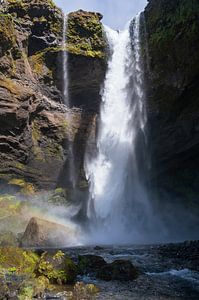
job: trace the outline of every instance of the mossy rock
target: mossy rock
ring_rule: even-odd
[[[46,9],[46,13],[50,13],[48,12],[48,8],[50,12],[50,9],[55,9],[56,7],[53,1],[49,0],[11,0],[7,0],[7,11],[12,14],[13,13],[17,14],[17,17],[22,17],[26,15],[27,14],[31,14],[32,9],[34,10],[35,7]]]
[[[103,16],[97,13],[91,13],[80,10],[69,14],[68,20],[67,31],[67,44],[66,49],[71,53],[79,55],[84,55],[89,57],[93,57],[102,58],[105,56],[105,40],[103,34],[103,29],[102,24],[100,21]]]
[[[14,186],[19,187],[20,193],[25,196],[31,196],[35,194],[36,190],[35,186],[31,183],[27,182],[22,178],[13,178],[7,183],[11,186]]]
[[[35,270],[36,274],[47,277],[50,281],[52,283],[64,284],[65,283],[70,283],[74,282],[77,276],[77,267],[74,262],[61,251],[59,251],[53,254],[45,252],[42,255]]]
[[[69,199],[68,191],[62,188],[56,188],[53,192],[49,197],[48,202],[52,204],[57,206],[62,205],[66,205],[67,201],[68,197]]]
[[[27,13],[26,10],[25,6],[24,1],[20,0],[7,0],[7,5],[8,5],[7,9],[8,13],[13,14],[11,13],[15,13],[18,17],[22,17]]]
[[[0,53],[0,57],[6,54],[6,52],[14,47],[16,47],[16,34],[14,26],[13,19],[10,15],[0,13],[0,38],[1,44]]]

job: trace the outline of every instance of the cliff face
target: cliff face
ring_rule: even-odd
[[[60,178],[63,184],[68,184],[68,167],[69,163],[68,142],[74,141],[75,162],[77,170],[78,185],[84,186],[83,159],[87,136],[92,128],[96,113],[99,109],[99,90],[104,78],[105,66],[105,43],[102,35],[101,14],[87,13],[82,11],[70,14],[68,19],[69,29],[67,48],[63,49],[62,40],[63,16],[61,11],[57,9],[51,0],[14,1],[6,0],[0,10],[0,166],[0,175],[2,188],[6,183],[10,186],[29,187],[33,190],[37,188],[53,188],[59,185]],[[71,108],[67,108],[63,103],[62,94],[62,62],[63,50],[68,50],[68,61],[69,89]]]
[[[170,201],[178,200],[186,203],[187,207],[198,207],[199,177],[198,171],[199,167],[199,160],[198,156],[199,150],[199,61],[199,2],[195,0],[190,1],[182,0],[168,1],[170,0],[150,0],[144,12],[147,37],[143,52],[148,63],[146,65],[148,68],[147,72],[148,98],[147,102],[149,115],[150,135],[150,143],[152,158],[152,166],[153,183],[157,188],[158,196],[162,203]]]

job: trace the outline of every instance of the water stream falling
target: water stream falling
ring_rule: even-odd
[[[68,55],[66,49],[66,40],[67,24],[68,16],[64,14],[63,19],[63,27],[62,44],[62,48],[65,50],[62,52],[63,70],[63,86],[62,90],[64,103],[69,107],[68,87],[68,72],[67,68],[68,62]]]
[[[123,31],[119,33],[105,26],[105,31],[112,54],[109,60],[108,68],[103,89],[101,110],[97,143],[98,154],[92,161],[87,161],[85,166],[87,177],[90,183],[90,197],[88,205],[88,218],[90,219],[93,235],[98,242],[106,243],[139,242],[146,239],[147,231],[150,230],[150,217],[152,213],[150,205],[141,175],[139,161],[140,155],[143,161],[148,156],[145,155],[146,145],[145,127],[147,119],[146,115],[144,86],[142,65],[141,61],[140,34],[140,14],[133,21],[130,26]],[[132,34],[130,34],[130,28],[132,28]]]
[[[63,72],[62,78],[63,82],[62,87],[63,100],[65,105],[69,108],[70,108],[70,102],[68,90],[68,85],[69,87],[68,80],[68,54],[66,50],[67,42],[67,35],[68,19],[68,15],[64,13],[63,18],[63,25],[62,44],[62,49],[63,47],[62,56],[62,62],[63,68],[62,66]],[[75,189],[76,184],[75,167],[73,149],[73,144],[70,140],[70,137],[68,137],[69,142],[68,145],[68,161],[69,167],[68,165],[69,173],[69,182],[72,188]],[[67,121],[70,122],[71,115],[69,114]]]

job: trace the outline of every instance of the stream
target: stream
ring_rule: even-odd
[[[142,299],[156,300],[171,299],[199,299],[199,241],[192,241],[182,243],[170,244],[134,246],[116,246],[94,247],[83,247],[64,249],[63,251],[72,257],[77,260],[78,255],[84,255],[89,254],[102,256],[108,263],[119,259],[129,260],[137,267],[140,272],[139,276],[136,280],[129,282],[124,282],[114,281],[106,282],[93,277],[85,276],[79,277],[78,280],[87,283],[94,283],[100,290],[95,299],[106,300],[113,299],[117,300]],[[56,299],[49,295],[46,299],[55,299],[64,300],[68,299],[67,297],[57,293]]]

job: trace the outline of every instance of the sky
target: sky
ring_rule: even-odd
[[[104,17],[102,21],[104,24],[109,26],[115,29],[123,29],[126,23],[130,20],[139,12],[143,10],[147,3],[147,0],[54,0],[58,7],[62,8],[65,13],[66,13],[80,9],[98,12],[102,13]]]

